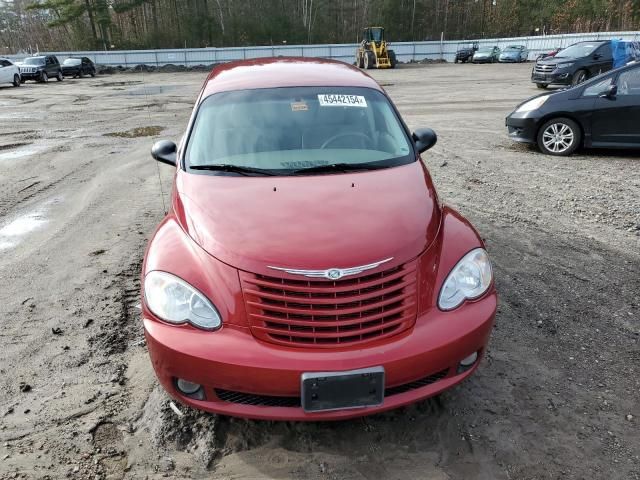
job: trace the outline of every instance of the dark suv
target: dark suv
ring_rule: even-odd
[[[62,68],[56,56],[52,55],[44,55],[25,58],[23,61],[18,63],[22,82],[29,80],[34,80],[40,82],[48,82],[49,78],[56,78],[59,82],[64,79]]]
[[[473,43],[462,43],[458,44],[455,58],[454,63],[460,62],[465,63],[469,61],[473,58],[474,53],[478,50],[479,45],[477,41]]]
[[[549,85],[577,85],[594,76],[612,69],[613,63],[612,41],[590,41],[580,42],[563,49],[554,56],[541,59],[537,61],[532,72],[531,81],[541,88],[545,88]]]

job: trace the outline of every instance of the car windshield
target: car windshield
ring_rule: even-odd
[[[506,47],[505,51],[518,51],[522,50],[522,47],[518,46],[509,46],[507,47]]]
[[[339,164],[351,168],[384,168],[408,163],[414,160],[410,141],[388,99],[381,92],[367,88],[341,87],[293,87],[222,92],[208,97],[200,107],[187,145],[186,162],[190,168],[212,165],[228,165],[266,170],[284,175],[306,169]]]
[[[65,65],[72,66],[76,66],[81,64],[81,59],[75,58],[68,58],[62,63]]]
[[[40,65],[45,63],[45,61],[44,57],[33,57],[29,58],[26,58],[23,63],[29,65]]]
[[[602,45],[602,43],[590,42],[586,42],[573,45],[561,51],[555,58],[580,58],[585,57],[591,54],[594,50]]]
[[[478,53],[483,54],[489,54],[493,52],[493,47],[488,47],[490,48],[485,47],[478,50]]]

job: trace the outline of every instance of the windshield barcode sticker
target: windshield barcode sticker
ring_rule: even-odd
[[[367,106],[366,100],[364,96],[353,95],[333,94],[319,94],[318,98],[320,105],[324,107],[329,106],[345,106],[366,108]]]

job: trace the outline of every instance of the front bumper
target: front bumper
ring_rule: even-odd
[[[491,63],[494,61],[492,57],[486,57],[478,58],[474,57],[472,61],[474,62],[472,63]]]
[[[535,144],[537,141],[537,137],[538,123],[536,118],[513,116],[516,114],[512,114],[507,117],[505,123],[508,129],[508,134],[510,139],[517,142]]]
[[[572,77],[570,72],[555,71],[550,73],[538,73],[534,71],[532,72],[531,81],[533,83],[539,84],[556,85],[571,85]]]
[[[281,420],[338,420],[368,415],[410,404],[437,394],[456,385],[474,372],[486,347],[494,321],[498,296],[493,289],[478,301],[469,302],[452,312],[443,312],[435,308],[418,317],[414,328],[389,340],[361,347],[325,350],[283,347],[256,340],[246,328],[227,326],[216,332],[204,332],[193,328],[168,325],[153,318],[147,310],[143,309],[145,334],[152,364],[163,387],[180,402],[199,409],[221,414],[258,419]],[[355,370],[383,365],[385,372],[385,399],[381,406],[322,412],[305,412],[299,404],[301,375],[306,372]],[[203,385],[205,400],[197,400],[181,394],[175,386],[176,377]],[[478,361],[469,369],[459,374],[457,369],[460,361],[475,352],[479,352]]]
[[[42,72],[40,71],[36,71],[38,72],[20,72],[21,79],[24,80],[39,80],[41,77]]]

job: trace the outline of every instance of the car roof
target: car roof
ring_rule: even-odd
[[[238,90],[290,87],[323,86],[365,87],[383,91],[377,82],[354,66],[339,61],[316,58],[288,57],[274,57],[232,62],[216,66],[209,75],[203,88],[202,99],[219,92]]]
[[[598,43],[602,44],[610,42],[612,40],[591,40],[589,41],[583,41],[577,42],[574,44],[573,45],[583,44],[586,43]]]

